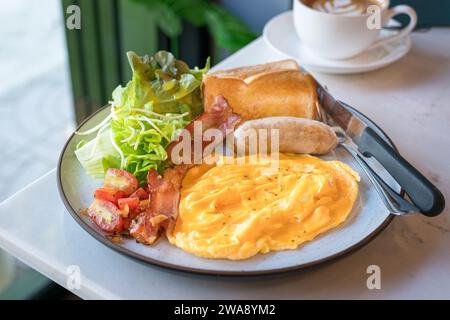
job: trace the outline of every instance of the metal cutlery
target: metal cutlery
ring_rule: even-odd
[[[337,100],[322,86],[317,81],[318,104],[317,108],[319,119],[332,127],[338,138],[340,145],[350,153],[361,166],[367,175],[389,211],[394,214],[405,215],[419,212],[427,216],[435,216],[441,213],[445,206],[445,200],[442,194],[435,186],[407,161],[371,128],[366,125],[363,121],[349,111],[341,102]],[[411,201],[407,200],[395,191],[377,174],[366,160],[372,157],[376,159],[396,181],[406,193]]]

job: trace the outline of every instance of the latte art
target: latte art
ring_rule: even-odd
[[[372,5],[377,4],[376,1],[364,0],[314,0],[309,2],[309,6],[315,10],[331,14],[342,15],[361,15],[366,13],[368,7]]]

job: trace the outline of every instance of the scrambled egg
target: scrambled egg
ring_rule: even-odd
[[[337,226],[347,219],[357,197],[359,176],[347,165],[338,161],[325,161],[313,156],[280,154],[279,165],[275,170],[266,162],[238,164],[209,165],[203,164],[190,169],[183,181],[177,221],[167,235],[171,243],[198,256],[210,258],[223,258],[235,260],[248,258],[257,254],[280,250],[295,249],[300,245]]]

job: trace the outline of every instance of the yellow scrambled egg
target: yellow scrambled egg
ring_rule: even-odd
[[[280,155],[278,168],[272,168],[267,163],[211,165],[203,164],[190,169],[183,181],[179,209],[179,215],[173,228],[168,233],[169,242],[196,255],[209,258],[245,259],[260,253],[279,250],[295,249],[300,245],[333,228],[345,221],[351,211],[357,197],[359,176],[347,165],[338,161],[325,161],[313,156],[303,155]]]

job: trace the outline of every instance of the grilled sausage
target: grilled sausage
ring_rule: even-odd
[[[246,150],[249,150],[249,136],[256,135],[258,142],[267,136],[267,145],[271,146],[271,129],[279,129],[278,133],[279,137],[279,152],[283,152],[305,154],[316,154],[321,155],[326,154],[332,150],[337,146],[338,142],[337,138],[333,130],[327,125],[321,122],[309,119],[293,117],[268,117],[244,122],[234,133],[235,140],[237,145],[241,144],[245,144]],[[268,131],[261,131],[258,129],[265,129]],[[265,133],[265,137],[260,135]],[[266,149],[270,150],[270,146]]]

